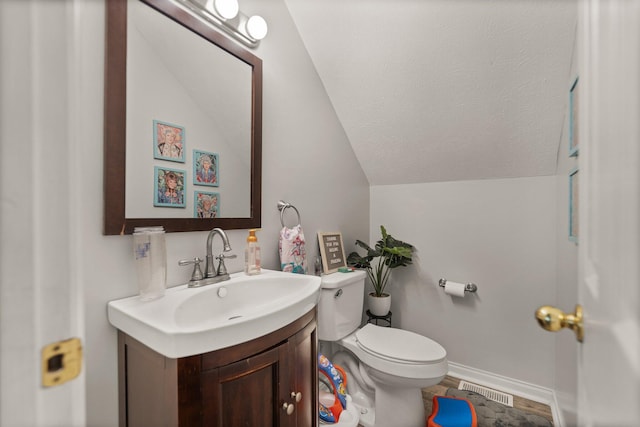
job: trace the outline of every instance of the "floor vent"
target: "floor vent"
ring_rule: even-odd
[[[461,390],[471,391],[480,394],[486,398],[493,401],[503,404],[510,407],[513,407],[513,395],[501,392],[485,387],[475,384],[464,381],[460,381],[458,389]]]

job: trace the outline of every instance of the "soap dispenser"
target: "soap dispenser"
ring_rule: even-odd
[[[255,234],[256,230],[254,229],[249,229],[249,235],[247,238],[247,244],[245,250],[245,273],[248,275],[255,275],[260,274],[261,270],[261,262],[260,247],[257,238]]]

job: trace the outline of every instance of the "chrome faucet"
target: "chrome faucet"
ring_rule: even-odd
[[[224,266],[224,258],[235,258],[235,256],[226,257],[223,255],[216,257],[219,259],[220,265],[217,271],[214,265],[214,259],[212,249],[213,238],[217,234],[222,238],[223,244],[223,252],[228,252],[232,250],[229,241],[228,237],[223,229],[219,228],[214,228],[209,232],[206,245],[206,265],[204,275],[205,278],[209,278],[217,276],[219,270],[222,275],[226,274],[226,269]],[[221,278],[222,281],[227,279]]]
[[[201,259],[196,257],[192,260],[180,260],[178,264],[182,266],[193,264],[194,266],[192,276],[188,284],[190,288],[203,286],[231,279],[224,264],[224,258],[236,258],[236,255],[227,255],[221,254],[216,257],[219,261],[217,269],[214,266],[214,259],[212,249],[213,238],[217,233],[222,238],[223,244],[223,252],[230,252],[231,248],[228,237],[222,228],[214,228],[208,235],[206,246],[206,265],[204,275],[200,268]]]

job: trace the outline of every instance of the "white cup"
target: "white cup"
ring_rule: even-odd
[[[133,239],[134,238],[133,250],[136,267],[140,298],[143,300],[152,300],[164,296],[166,285],[166,272],[167,268],[166,255],[165,233],[162,227],[138,227],[134,229]]]

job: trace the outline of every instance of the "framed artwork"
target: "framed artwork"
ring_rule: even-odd
[[[184,163],[185,161],[185,128],[180,126],[164,122],[157,120],[153,120],[153,132],[154,154],[154,158],[158,159]]]
[[[217,218],[220,214],[220,193],[194,191],[194,218]]]
[[[174,207],[183,208],[186,206],[184,194],[186,175],[186,171],[156,166],[154,169],[154,206],[159,207]]]
[[[569,240],[578,243],[579,229],[579,179],[578,168],[574,168],[569,174]]]
[[[335,272],[342,267],[346,267],[346,258],[345,256],[343,242],[341,233],[337,232],[318,232],[318,239],[320,247],[323,268],[323,272],[326,274]]]
[[[198,150],[193,150],[193,184],[198,185],[219,187],[219,161],[218,154],[210,152]]]
[[[579,147],[579,141],[578,122],[579,118],[578,89],[578,77],[576,77],[570,89],[569,108],[569,156],[573,157],[578,155]]]

